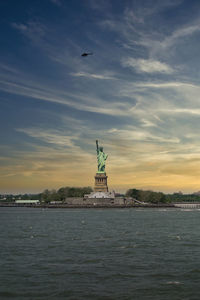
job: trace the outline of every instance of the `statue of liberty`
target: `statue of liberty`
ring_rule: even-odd
[[[96,149],[97,153],[98,169],[98,173],[105,173],[105,162],[108,156],[108,155],[103,152],[103,147],[99,147],[98,144],[98,140],[96,140]]]

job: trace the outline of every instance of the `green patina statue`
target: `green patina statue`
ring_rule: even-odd
[[[105,173],[105,162],[108,156],[108,155],[103,152],[103,147],[99,147],[98,144],[98,140],[96,140],[96,146],[97,154],[98,168],[98,172],[96,173]]]

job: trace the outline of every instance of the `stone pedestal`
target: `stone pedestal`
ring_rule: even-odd
[[[108,176],[106,176],[106,173],[96,173],[95,178],[95,182],[94,191],[97,192],[108,192],[107,179]]]

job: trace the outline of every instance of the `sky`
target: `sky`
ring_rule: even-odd
[[[0,66],[0,193],[34,193],[41,192],[45,189],[56,189],[67,186],[94,186],[94,176],[97,170],[96,147],[94,140],[98,140],[108,157],[106,164],[109,190],[123,192],[130,188],[159,191],[170,193],[180,191],[186,193],[200,191],[200,0],[42,0],[0,0],[0,29],[1,33]],[[93,56],[81,57],[82,52],[92,52]]]

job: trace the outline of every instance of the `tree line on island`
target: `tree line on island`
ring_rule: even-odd
[[[63,201],[67,198],[76,197],[84,197],[85,194],[88,194],[92,192],[93,191],[91,187],[63,187],[57,190],[50,190],[50,191],[47,189],[43,192],[41,196],[41,200],[48,203],[48,202],[55,201]]]
[[[36,194],[25,194],[11,195],[13,194],[7,195],[0,195],[0,201],[11,202],[18,200],[38,200],[43,203],[58,202],[64,202],[66,198],[77,197],[82,197],[86,194],[88,194],[93,191],[91,187],[62,187],[57,190],[53,189],[51,190],[45,189],[42,193]],[[136,189],[129,189],[125,194],[115,195],[122,197],[133,198],[139,201],[144,202],[157,204],[155,203],[164,203],[179,202],[190,201],[194,202],[196,201],[200,201],[200,192],[195,193],[191,194],[182,194],[181,192],[177,193],[169,194],[165,194],[161,192],[157,192],[146,190],[148,191]]]
[[[163,203],[182,202],[199,202],[200,200],[200,192],[198,192],[190,194],[184,194],[181,192],[170,194],[165,194],[161,192],[156,192],[148,190],[147,191],[143,190],[134,189],[130,189],[126,192],[125,196],[127,197],[131,197],[137,200],[142,202],[155,203]]]

